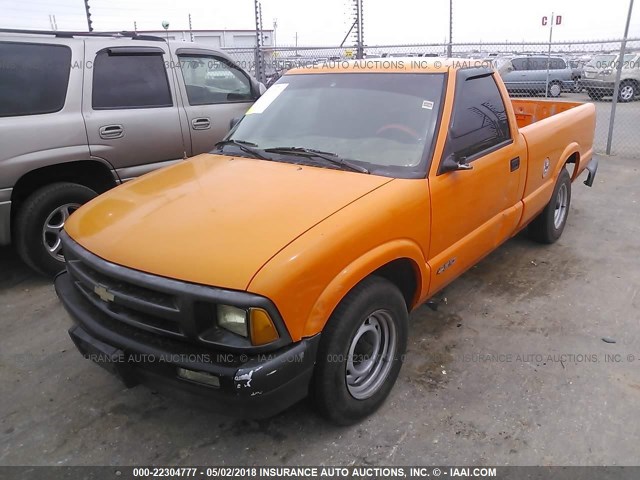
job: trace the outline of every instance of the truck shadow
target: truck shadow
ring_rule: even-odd
[[[7,247],[0,247],[0,292],[19,285],[28,288],[46,285],[51,283],[50,279],[36,273],[23,263],[15,250],[11,245]]]

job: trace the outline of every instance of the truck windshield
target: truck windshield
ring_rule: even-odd
[[[319,73],[315,74],[296,74],[284,76],[262,96],[246,114],[229,139],[250,144],[276,161],[294,161],[298,163],[313,162],[314,166],[320,160],[309,154],[302,155],[304,149],[334,154],[338,158],[361,167],[361,172],[404,178],[424,178],[429,161],[439,115],[445,76],[440,73],[421,73],[417,74],[399,73]],[[330,168],[336,167],[328,162],[321,165]]]

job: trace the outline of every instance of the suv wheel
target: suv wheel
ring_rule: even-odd
[[[629,102],[633,100],[637,93],[637,88],[636,84],[632,81],[623,81],[620,85],[618,95],[618,102]]]
[[[548,93],[550,97],[559,97],[562,91],[562,87],[560,83],[558,82],[551,82],[548,88]]]
[[[60,234],[68,217],[83,204],[96,196],[96,192],[82,185],[71,183],[55,183],[39,189],[29,196],[22,206],[16,218],[16,233],[14,241],[18,253],[25,263],[35,270],[49,276],[53,276],[64,269],[64,258],[61,243]]]
[[[372,276],[363,280],[341,302],[332,315],[323,331],[317,359],[313,389],[316,403],[322,414],[336,424],[345,425],[353,424],[376,410],[383,403],[396,381],[406,348],[408,313],[403,295],[395,285],[383,278]]]

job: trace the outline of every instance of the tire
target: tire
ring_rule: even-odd
[[[323,331],[318,353],[312,391],[319,411],[329,420],[339,425],[349,425],[357,422],[377,410],[389,394],[398,376],[406,349],[408,314],[404,297],[396,286],[384,278],[372,276],[363,280],[343,299],[331,316]],[[361,347],[370,347],[375,343],[385,352],[385,338],[387,347],[385,355],[375,355]],[[357,379],[353,372],[359,366],[362,376]],[[348,365],[352,368],[352,375],[348,375]],[[367,370],[367,364],[373,365]]]
[[[618,101],[622,103],[630,102],[634,99],[638,92],[638,86],[632,81],[627,80],[620,83],[618,94]]]
[[[545,244],[551,244],[558,240],[562,234],[565,227],[569,212],[571,197],[571,182],[569,172],[563,168],[557,181],[550,201],[544,209],[530,224],[528,228],[529,237],[534,241]]]
[[[562,87],[561,83],[557,82],[551,82],[549,85],[548,89],[548,93],[549,97],[556,98],[560,96],[562,92]]]
[[[604,94],[603,93],[596,90],[591,89],[587,89],[587,93],[590,98],[590,99],[595,100],[597,101],[602,99],[604,96]]]
[[[75,183],[54,183],[39,189],[30,195],[22,205],[16,217],[15,226],[16,230],[14,241],[18,253],[24,262],[33,269],[47,276],[53,276],[64,269],[64,262],[63,253],[59,244],[59,234],[68,216],[80,206],[95,197],[97,193],[89,188]]]

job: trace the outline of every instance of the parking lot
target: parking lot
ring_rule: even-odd
[[[522,235],[512,239],[450,286],[441,296],[437,313],[424,306],[412,313],[408,354],[398,381],[384,407],[360,424],[345,429],[328,425],[306,401],[270,420],[252,421],[226,417],[223,412],[208,411],[166,399],[141,386],[127,391],[115,378],[79,355],[65,331],[71,323],[48,281],[33,274],[17,258],[13,249],[0,249],[0,381],[4,387],[0,402],[0,462],[4,465],[220,464],[271,465],[400,464],[635,465],[640,429],[636,412],[640,397],[640,247],[640,216],[638,188],[640,167],[637,160],[619,155],[600,158],[600,169],[592,190],[575,182],[568,225],[559,243],[546,247],[532,243]],[[598,102],[598,110],[611,106],[609,102]],[[621,107],[638,109],[640,102]]]

